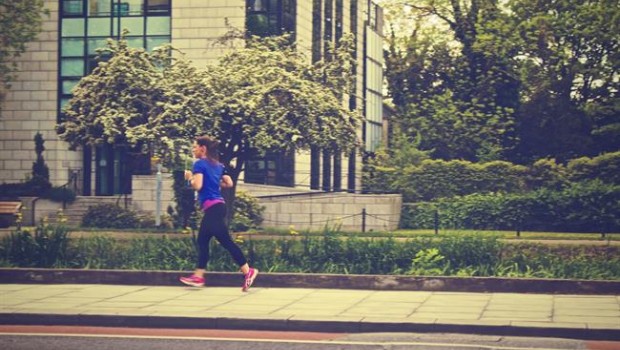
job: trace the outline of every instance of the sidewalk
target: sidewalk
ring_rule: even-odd
[[[407,291],[256,287],[243,294],[238,287],[215,287],[195,288],[180,286],[104,285],[96,284],[0,284],[0,324],[77,325],[102,326],[233,329],[281,330],[343,332],[437,332],[558,337],[584,339],[620,340],[620,295],[580,295]]]

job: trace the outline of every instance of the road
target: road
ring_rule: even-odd
[[[600,350],[620,350],[620,342],[604,341],[590,341],[567,339],[456,334],[412,333],[361,333],[357,334],[300,332],[278,332],[235,330],[167,329],[96,327],[40,326],[17,326],[1,325],[0,330],[0,348],[8,350],[66,350],[77,349],[100,350],[124,349],[141,350],[199,350],[210,349],[233,350],[307,350],[312,349],[341,350],[358,349],[364,350],[385,349],[395,350],[414,349],[443,350],[568,350],[577,349]]]

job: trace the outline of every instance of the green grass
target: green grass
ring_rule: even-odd
[[[402,230],[398,230],[387,232],[373,231],[361,232],[338,232],[334,229],[329,230],[335,232],[339,236],[345,237],[376,238],[386,237],[399,238],[434,237],[440,238],[450,236],[480,234],[507,240],[575,240],[608,241],[620,241],[620,233],[614,233],[606,234],[604,240],[600,233],[574,233],[552,232],[521,232],[518,238],[515,231],[455,230],[442,230],[436,235],[433,229]],[[137,237],[146,234],[166,234],[174,236],[178,235],[182,237],[182,229],[159,229],[153,228],[149,229],[145,228],[137,229],[110,229],[92,228],[70,227],[69,230],[71,233],[94,234],[108,234],[121,238],[125,238],[135,233]],[[246,231],[248,232],[231,232],[232,235],[241,234],[245,236],[263,235],[274,236],[291,236],[291,230],[282,228],[262,228]],[[325,234],[325,230],[318,230],[314,231],[300,230],[297,235],[317,236],[321,236]],[[23,228],[27,229],[34,230],[34,227]]]
[[[620,233],[616,233],[606,234],[604,240],[600,233],[574,233],[552,232],[521,232],[518,238],[515,231],[495,231],[473,230],[439,230],[437,236],[433,229],[420,229],[418,230],[399,230],[387,232],[372,231],[362,232],[337,232],[341,236],[372,237],[414,238],[415,237],[441,237],[457,235],[464,235],[481,234],[502,239],[545,240],[587,240],[604,241],[609,240],[616,241],[620,241]],[[264,228],[266,229],[252,230],[243,234],[255,235],[291,236],[290,230],[279,228]],[[299,235],[320,236],[324,234],[324,230],[316,231],[300,231]]]

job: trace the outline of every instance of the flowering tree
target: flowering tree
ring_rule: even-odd
[[[181,55],[177,58],[170,58],[170,48],[162,48],[152,53],[129,47],[124,40],[109,40],[107,48],[100,53],[106,59],[90,75],[83,78],[73,92],[74,96],[64,111],[64,119],[58,126],[59,135],[74,149],[85,145],[110,144],[143,145],[161,157],[165,164],[174,164],[183,155],[189,154],[189,147],[196,136],[208,134],[221,140],[221,161],[232,166],[231,175],[235,183],[248,159],[269,150],[303,150],[315,145],[324,149],[351,150],[359,144],[356,133],[359,116],[344,107],[340,96],[347,93],[350,80],[348,74],[351,62],[346,40],[334,53],[332,61],[313,65],[291,45],[286,37],[248,40],[246,47],[238,49],[221,58],[217,64],[201,69],[194,67]]]

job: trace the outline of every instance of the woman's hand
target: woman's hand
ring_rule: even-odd
[[[184,175],[185,180],[190,180],[192,178],[193,174],[190,170],[185,170]]]

